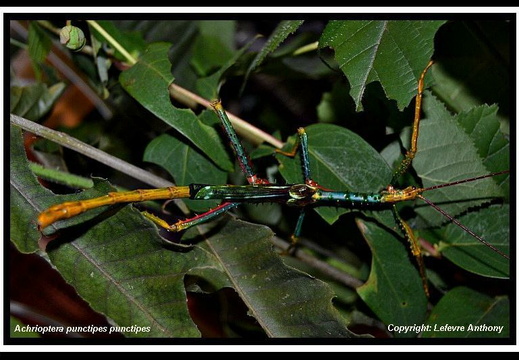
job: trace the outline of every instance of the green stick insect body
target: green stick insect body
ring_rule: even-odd
[[[394,205],[399,202],[421,199],[433,207],[480,242],[508,260],[508,255],[483,239],[430,201],[423,197],[422,193],[436,188],[460,184],[506,173],[508,170],[427,188],[411,187],[397,189],[391,184],[377,193],[364,193],[326,189],[312,179],[307,135],[303,127],[298,129],[298,142],[291,152],[277,152],[292,157],[299,148],[304,183],[279,185],[258,177],[220,101],[214,101],[212,106],[219,118],[234,151],[239,164],[249,184],[245,185],[213,185],[201,184],[146,190],[137,190],[129,192],[114,192],[98,198],[64,203],[55,205],[40,213],[38,220],[38,226],[40,230],[59,220],[69,218],[91,209],[112,204],[136,202],[157,199],[166,199],[189,198],[195,200],[205,200],[216,199],[224,201],[211,210],[188,219],[178,221],[174,224],[170,224],[158,217],[147,212],[143,212],[144,216],[167,230],[177,232],[208,221],[243,203],[276,202],[302,208],[292,238],[292,246],[296,245],[297,239],[301,233],[306,208],[310,206],[377,207],[392,206],[395,219],[409,243],[411,251],[417,261],[425,293],[429,294],[428,286],[420,246],[409,225],[401,218]],[[423,71],[419,79],[416,101],[411,146],[393,176],[393,184],[409,168],[416,153],[424,79],[426,72],[433,65],[432,60]]]

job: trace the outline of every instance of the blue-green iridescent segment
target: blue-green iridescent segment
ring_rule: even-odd
[[[346,192],[336,191],[318,190],[314,196],[315,200],[318,202],[331,202],[353,204],[379,204],[384,202],[382,194],[376,193],[364,193]]]
[[[256,183],[257,178],[249,158],[242,145],[227,115],[220,102],[216,100],[212,105],[214,109],[220,120],[225,132],[229,139],[232,148],[237,158],[239,164],[249,183],[252,184]]]
[[[285,202],[292,205],[301,206],[312,204],[318,205],[333,202],[337,204],[351,205],[378,204],[385,202],[384,195],[376,193],[362,193],[335,191],[326,190],[304,184],[286,185],[263,184],[253,185],[218,185],[190,184],[190,198],[196,200],[211,200],[215,199],[233,202]]]
[[[301,210],[293,235],[293,241],[299,237],[302,231],[302,227],[306,212],[304,206]]]
[[[290,198],[289,191],[292,185],[265,185],[261,184],[257,185],[213,185],[193,184],[190,186],[191,190],[191,194],[190,198],[196,200],[202,200],[217,199],[238,202],[273,202],[277,201],[284,202]]]
[[[310,164],[308,150],[308,137],[304,129],[305,128],[299,128],[298,130],[299,140],[300,138],[302,166],[302,167],[305,183],[307,183],[312,180],[311,179]]]

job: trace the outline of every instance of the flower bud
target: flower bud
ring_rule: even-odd
[[[68,48],[74,51],[80,51],[84,47],[86,43],[86,39],[83,31],[79,28],[71,25],[67,25],[61,29],[60,34],[60,43],[65,45]]]

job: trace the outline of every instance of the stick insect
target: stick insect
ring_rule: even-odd
[[[307,134],[304,128],[298,128],[298,141],[291,152],[277,151],[283,155],[294,156],[299,149],[304,182],[293,184],[273,184],[257,175],[220,101],[213,101],[212,106],[219,118],[243,173],[249,185],[222,185],[192,184],[188,186],[179,186],[156,189],[113,192],[101,197],[86,200],[67,202],[52,206],[39,214],[37,222],[40,231],[57,221],[75,216],[92,209],[109,205],[157,200],[188,198],[194,200],[222,200],[221,204],[210,210],[199,215],[170,224],[164,220],[148,212],[142,212],[145,217],[161,227],[173,232],[179,232],[210,220],[244,203],[274,202],[287,204],[301,209],[292,238],[292,246],[296,245],[301,232],[306,208],[310,206],[365,207],[388,206],[392,208],[396,221],[409,244],[411,251],[417,262],[425,293],[429,296],[429,289],[420,245],[411,228],[400,216],[396,208],[397,203],[420,199],[432,207],[475,239],[505,259],[510,259],[507,254],[478,235],[425,197],[423,193],[444,187],[457,185],[507,173],[508,170],[479,176],[430,187],[421,187],[411,186],[401,189],[396,188],[395,183],[409,169],[418,150],[418,139],[425,75],[434,62],[430,61],[419,77],[410,147],[394,173],[391,182],[387,187],[376,193],[364,193],[329,189],[322,186],[312,178]]]

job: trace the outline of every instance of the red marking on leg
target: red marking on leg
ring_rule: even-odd
[[[311,179],[309,179],[305,181],[306,185],[310,186],[323,190],[328,191],[332,191],[332,189],[326,188],[320,185],[315,181]]]
[[[262,178],[258,178],[256,175],[252,175],[254,176],[247,177],[247,182],[248,180],[249,184],[255,185],[262,184],[266,185],[271,183],[267,180]]]

